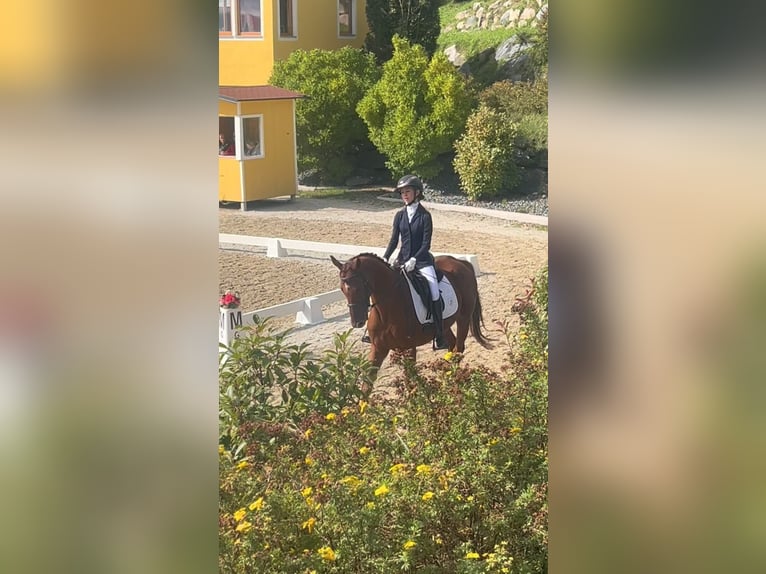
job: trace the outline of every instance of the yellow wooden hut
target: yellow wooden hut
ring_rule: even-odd
[[[239,202],[244,210],[251,201],[282,196],[295,196],[297,189],[297,164],[295,132],[295,101],[303,95],[284,89],[266,85],[245,87],[237,86],[219,87],[219,133],[225,145],[219,145],[219,202]]]

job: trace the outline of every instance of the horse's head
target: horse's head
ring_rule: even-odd
[[[352,326],[356,328],[362,327],[367,320],[370,303],[370,299],[371,291],[369,285],[359,269],[360,265],[357,257],[351,259],[345,263],[341,263],[331,255],[330,258],[335,266],[340,270],[341,289],[347,299]]]

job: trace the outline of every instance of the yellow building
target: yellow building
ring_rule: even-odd
[[[275,61],[285,59],[295,50],[333,50],[348,46],[361,48],[368,31],[365,0],[219,0],[219,202],[240,202],[244,210],[250,201],[283,196],[295,197],[297,190],[297,159],[295,125],[295,101],[303,95],[267,85]]]
[[[268,82],[275,61],[287,58],[291,52],[299,49],[306,50],[316,49],[335,50],[347,46],[361,48],[368,31],[365,0],[219,0],[219,85],[226,86],[264,85]]]

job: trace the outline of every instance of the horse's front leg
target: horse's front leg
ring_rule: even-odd
[[[373,341],[371,345],[368,357],[373,366],[369,385],[365,384],[362,389],[365,394],[369,394],[372,390],[372,383],[376,380],[379,369],[390,350],[386,347],[377,342]]]

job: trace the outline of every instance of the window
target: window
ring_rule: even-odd
[[[292,38],[296,37],[296,25],[295,18],[296,14],[295,5],[295,0],[279,0],[279,23],[280,37],[285,38]]]
[[[219,0],[219,35],[231,35],[232,31],[232,13],[231,0]]]
[[[243,146],[243,157],[246,159],[259,157],[263,157],[262,134],[262,116],[243,117],[242,129],[244,145]]]
[[[243,35],[261,35],[261,0],[238,0],[239,6],[239,33]]]
[[[338,34],[342,37],[351,37],[356,35],[356,26],[355,21],[356,19],[355,0],[338,0]]]
[[[219,116],[219,156],[235,156],[235,140],[234,117],[223,117]]]
[[[219,0],[219,36],[233,37],[261,37],[262,33],[261,11],[261,6],[262,0]]]

